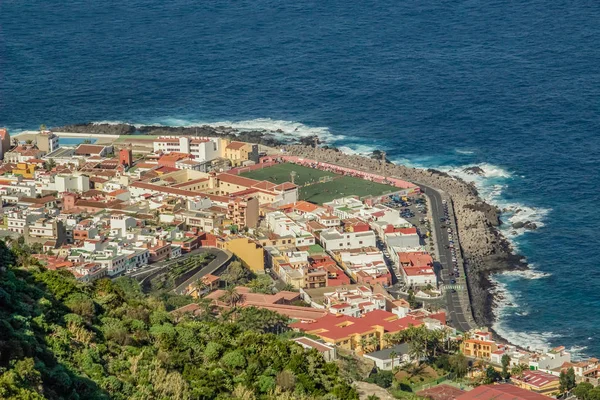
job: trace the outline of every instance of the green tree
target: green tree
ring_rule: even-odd
[[[418,303],[413,289],[412,288],[408,290],[408,296],[407,301],[409,302],[410,308],[414,309],[417,308],[418,308]]]
[[[451,370],[459,379],[467,375],[469,365],[468,360],[464,354],[460,353],[457,353],[450,356],[448,360]]]
[[[508,379],[510,376],[509,368],[511,360],[510,356],[508,354],[504,354],[501,359],[502,371],[502,375],[503,379]]]
[[[596,387],[593,389],[589,390],[587,396],[587,400],[600,400],[600,387]]]
[[[391,387],[394,380],[394,374],[390,371],[378,371],[370,376],[367,380],[368,382],[373,383],[383,388],[387,388]]]
[[[225,292],[219,299],[225,303],[233,308],[235,308],[238,303],[242,300],[242,295],[238,292],[236,288],[232,286],[231,286],[227,288]]]
[[[501,377],[494,367],[490,366],[488,366],[485,371],[483,379],[483,383],[486,384],[491,384],[497,382]]]
[[[44,162],[43,166],[46,171],[50,171],[56,167],[56,163],[54,159],[52,158],[50,158],[50,159]]]
[[[591,383],[587,382],[580,382],[573,390],[572,394],[578,398],[576,399],[583,400],[589,400],[588,397],[589,392],[593,389],[593,385]]]
[[[267,274],[257,276],[257,277],[249,282],[245,285],[250,288],[251,292],[258,293],[271,294],[272,292],[271,285],[272,287],[272,280]]]
[[[567,392],[574,388],[576,384],[575,379],[575,375],[574,370],[571,366],[567,371],[561,371],[559,378],[559,392],[563,393]]]

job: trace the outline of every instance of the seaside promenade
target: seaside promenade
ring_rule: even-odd
[[[443,226],[440,219],[445,215],[443,204],[444,199],[448,205],[448,212],[451,225],[453,232],[457,231],[452,202],[449,196],[444,192],[422,184],[419,184],[423,192],[428,197],[432,218],[432,232],[437,248],[437,253],[438,259],[442,267],[438,275],[445,284],[450,283],[450,277],[449,273],[452,269],[452,254],[448,247],[449,242]],[[456,290],[444,290],[445,304],[449,318],[449,324],[459,330],[465,332],[477,326],[474,321],[470,309],[470,303],[463,258],[460,255],[460,240],[455,240],[459,260],[458,264],[461,276],[456,282],[460,288]]]

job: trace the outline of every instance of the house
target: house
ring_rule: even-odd
[[[418,326],[423,325],[421,321],[411,316],[400,318],[395,314],[382,310],[376,310],[365,314],[358,318],[340,314],[335,315],[330,313],[314,322],[300,322],[289,325],[293,328],[317,336],[326,342],[344,349],[362,352],[384,347],[387,343],[385,339],[385,334],[392,334],[403,330],[411,326]],[[367,347],[363,348],[365,341]]]
[[[237,225],[239,229],[247,228],[255,228],[258,226],[259,214],[259,203],[258,198],[249,195],[247,196],[243,196],[232,198],[228,201],[227,218],[232,221],[233,225]]]
[[[542,371],[530,371],[525,371],[520,375],[516,377],[512,376],[511,380],[513,384],[521,388],[538,393],[549,395],[554,395],[559,393],[559,377]]]
[[[301,345],[306,350],[314,349],[321,353],[326,362],[333,361],[337,359],[336,348],[310,338],[306,337],[299,337],[291,340]]]
[[[231,161],[232,166],[236,167],[245,164],[246,161],[251,161],[258,164],[258,145],[235,141],[234,141],[226,145],[224,157]]]
[[[461,344],[462,349],[461,349],[465,356],[470,357],[479,358],[490,361],[492,353],[498,350],[497,344],[493,341],[488,340],[472,339],[468,339],[463,341],[462,346]]]
[[[261,246],[248,238],[243,236],[230,236],[223,238],[219,238],[216,243],[218,248],[228,250],[241,260],[247,267],[255,273],[264,273],[264,269],[265,265],[264,260],[264,251]]]
[[[409,343],[402,343],[385,349],[365,354],[362,356],[375,362],[375,366],[380,370],[391,371],[395,367],[408,363],[412,361],[409,352]]]
[[[105,157],[113,152],[113,147],[111,146],[98,145],[86,144],[80,144],[75,150],[74,155],[77,156],[89,157],[94,156],[101,157]]]
[[[330,229],[321,232],[320,239],[322,245],[327,251],[341,250],[358,249],[366,247],[376,247],[376,237],[374,231],[358,232],[347,232],[341,233],[334,229]]]
[[[497,385],[482,385],[457,397],[456,400],[548,400],[553,398],[524,389],[518,387],[510,384],[501,384]]]
[[[201,162],[213,160],[221,156],[221,147],[223,146],[223,142],[221,139],[205,137],[196,137],[184,136],[180,137],[172,136],[162,136],[153,141],[153,149],[155,153],[181,153],[191,155],[193,156],[194,160]]]
[[[429,285],[435,286],[437,281],[436,275],[432,267],[428,266],[424,266],[422,267],[400,267],[401,277],[404,282],[409,286],[414,287],[425,287]]]

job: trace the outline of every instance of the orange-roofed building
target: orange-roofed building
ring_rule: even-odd
[[[289,325],[291,328],[302,331],[317,336],[326,342],[348,350],[355,350],[361,352],[366,351],[361,346],[361,342],[364,338],[368,343],[376,338],[378,342],[378,348],[383,348],[387,343],[384,338],[386,334],[392,334],[406,329],[411,326],[421,326],[422,322],[413,317],[409,316],[400,319],[396,314],[382,310],[376,310],[364,314],[360,317],[356,317],[339,314],[329,314],[314,322],[310,323],[304,323],[300,322]]]
[[[233,167],[241,166],[245,161],[252,161],[256,163],[258,162],[258,145],[235,141],[229,143],[225,148],[224,156],[230,161]]]
[[[510,384],[500,384],[498,385],[482,385],[457,397],[456,400],[548,400],[552,399],[551,397],[523,389]]]
[[[552,396],[559,393],[559,377],[542,371],[536,370],[538,371],[524,371],[521,375],[511,377],[511,381],[518,387],[538,393],[544,394]]]
[[[491,354],[498,350],[497,344],[493,341],[484,340],[476,339],[468,339],[463,341],[461,345],[462,351],[467,357],[471,357],[478,358],[486,360],[491,360]]]
[[[399,261],[401,266],[410,267],[424,267],[426,266],[433,267],[433,258],[429,253],[425,252],[400,252],[399,255]]]

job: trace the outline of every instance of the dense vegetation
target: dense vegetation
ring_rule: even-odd
[[[0,240],[0,399],[226,399],[303,398],[352,399],[358,398],[356,391],[341,377],[335,364],[326,363],[317,351],[307,352],[293,342],[269,332],[280,331],[286,321],[276,314],[251,308],[234,310],[224,315],[214,316],[210,304],[202,303],[200,317],[173,315],[163,298],[145,295],[129,280],[101,280],[92,285],[79,285],[68,272],[49,271],[34,264],[16,268],[17,258]]]

